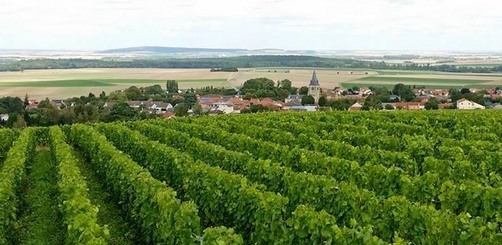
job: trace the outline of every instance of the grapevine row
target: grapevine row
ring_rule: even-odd
[[[98,224],[97,219],[98,208],[92,204],[88,197],[86,182],[81,174],[79,169],[76,164],[76,160],[69,145],[66,144],[64,135],[59,127],[50,127],[50,137],[49,141],[52,153],[52,158],[57,165],[58,177],[58,185],[61,198],[61,207],[67,229],[66,244],[106,244],[106,240],[109,233],[107,227],[102,227]]]
[[[225,150],[221,147],[206,143],[198,139],[173,130],[140,123],[133,123],[136,129],[154,139],[177,147],[181,150],[187,152],[195,158],[204,159],[223,168],[243,174],[256,181],[264,184],[272,191],[280,192],[289,197],[292,205],[302,204],[309,204],[319,209],[324,209],[338,218],[342,224],[347,225],[354,220],[364,225],[373,225],[377,235],[385,240],[392,240],[394,234],[398,234],[404,238],[417,241],[456,240],[461,233],[455,233],[464,228],[465,214],[458,217],[447,212],[439,212],[428,206],[413,205],[404,198],[399,197],[381,200],[368,191],[361,190],[353,185],[342,182],[338,183],[332,179],[321,176],[294,173],[291,169],[283,167],[269,161],[253,160],[245,154]],[[394,205],[400,206],[399,210],[407,210],[410,219],[414,219],[414,227],[409,227],[409,223],[405,223],[398,220],[393,220]],[[445,229],[439,231],[431,232],[436,227],[444,227],[446,222],[457,227],[451,230]],[[483,219],[466,219],[473,224],[472,228],[483,224]],[[492,232],[498,232],[490,222]],[[388,223],[395,223],[396,225],[388,227]],[[424,227],[417,231],[416,226]]]
[[[26,128],[20,135],[8,152],[4,163],[0,172],[0,244],[9,244],[10,241],[15,233],[15,224],[17,216],[18,206],[18,192],[20,191],[21,183],[26,174],[26,163],[32,158],[35,146],[35,128]]]
[[[435,204],[437,208],[449,209],[458,214],[465,212],[485,218],[489,221],[501,221],[499,212],[496,208],[502,201],[502,188],[486,187],[471,181],[461,181],[466,187],[458,188],[461,186],[453,185],[451,181],[445,181],[437,174],[431,173],[421,176],[407,176],[396,168],[387,168],[374,164],[359,166],[355,164],[349,165],[335,164],[327,158],[314,154],[302,149],[289,149],[276,150],[283,146],[270,144],[240,135],[228,133],[223,130],[214,127],[210,129],[192,124],[176,123],[177,129],[217,144],[220,144],[232,150],[246,149],[256,157],[268,158],[278,163],[282,159],[282,163],[287,166],[296,166],[298,160],[291,156],[295,153],[301,154],[308,160],[303,162],[302,168],[292,167],[295,171],[307,171],[315,174],[332,176],[339,180],[352,182],[371,190],[375,190],[377,194],[387,197],[395,195],[404,195],[412,200]],[[162,121],[156,121],[157,123],[167,125]],[[319,166],[321,162],[325,164]]]
[[[150,141],[139,133],[129,130],[122,126],[108,126],[99,126],[113,142],[119,143],[123,150],[135,156],[139,162],[148,162],[151,171],[158,174],[159,178],[181,181],[184,185],[180,186],[189,198],[197,201],[212,222],[222,222],[230,224],[243,234],[250,234],[251,241],[270,244],[290,244],[295,241],[317,236],[322,241],[329,241],[341,236],[345,238],[349,233],[352,238],[352,243],[361,243],[363,238],[371,244],[382,244],[379,240],[366,231],[359,232],[351,229],[339,229],[334,222],[328,223],[321,222],[322,213],[311,214],[310,222],[329,232],[322,232],[316,229],[309,230],[309,226],[292,226],[287,223],[296,223],[295,218],[301,218],[302,209],[297,209],[298,216],[290,217],[288,222],[283,221],[290,216],[286,210],[287,199],[271,193],[261,191],[262,187],[255,187],[246,183],[246,178],[212,167],[207,166],[201,162],[195,162],[187,155],[181,153],[174,149],[156,142]],[[151,131],[150,133],[159,137],[163,137],[161,132]],[[340,241],[334,241],[333,244],[340,244]]]
[[[151,243],[174,244],[191,244],[194,240],[193,234],[200,234],[200,221],[196,205],[189,202],[182,203],[176,196],[176,192],[151,176],[149,172],[130,159],[127,155],[120,152],[107,141],[105,137],[96,132],[92,127],[81,125],[75,125],[71,128],[70,139],[91,162],[96,170],[102,174],[103,180],[117,197],[123,208],[129,215],[145,237],[145,241]]]

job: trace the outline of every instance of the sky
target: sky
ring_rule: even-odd
[[[99,50],[138,46],[158,46],[249,49],[272,48],[296,50],[430,50],[459,51],[502,51],[502,0],[479,0],[475,1],[457,0],[244,0],[59,0],[0,0],[0,49],[42,49]]]

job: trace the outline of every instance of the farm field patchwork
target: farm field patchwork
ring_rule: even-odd
[[[43,128],[26,128],[20,131],[0,128],[0,158],[0,244],[66,243],[82,244],[373,244],[502,244],[502,180],[501,111],[482,111],[365,112],[271,113],[173,119]],[[37,200],[51,200],[52,204],[39,205]]]
[[[338,86],[350,87],[355,86],[381,86],[390,87],[399,82],[411,85],[423,85],[430,88],[474,87],[484,88],[502,85],[502,74],[467,74],[407,71],[390,71],[350,69],[306,68],[247,68],[241,69],[237,72],[211,72],[207,69],[132,69],[80,69],[58,70],[29,70],[22,72],[0,72],[0,96],[13,96],[24,97],[27,93],[30,98],[39,99],[49,98],[60,99],[76,96],[86,95],[91,92],[97,95],[103,91],[108,93],[132,86],[149,86],[157,84],[165,87],[166,80],[178,80],[181,89],[195,88],[208,86],[236,88],[242,85],[246,80],[261,77],[266,77],[276,81],[287,79],[292,81],[293,86],[297,87],[306,86],[310,81],[313,69],[317,70],[318,77],[323,88],[332,89]]]

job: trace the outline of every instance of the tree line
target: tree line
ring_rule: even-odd
[[[368,61],[364,61],[349,59],[329,58],[310,56],[282,56],[266,55],[264,56],[248,56],[217,58],[186,58],[182,59],[166,58],[122,60],[114,60],[104,59],[100,60],[82,59],[34,59],[14,61],[0,63],[0,71],[21,71],[35,69],[68,69],[91,68],[213,68],[213,71],[227,71],[235,72],[237,67],[247,68],[268,67],[307,67],[311,68],[316,67],[346,69],[371,69],[394,70],[409,70],[426,71],[449,72],[476,73],[491,73],[502,72],[502,66],[485,67],[478,67],[447,65],[436,65],[411,63],[401,64],[391,64],[384,62]]]

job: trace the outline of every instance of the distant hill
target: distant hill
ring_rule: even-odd
[[[186,53],[215,52],[221,53],[228,52],[247,52],[247,49],[222,49],[200,48],[195,48],[175,47],[171,47],[149,46],[144,46],[142,47],[133,47],[116,49],[112,49],[100,51],[97,53],[156,53],[161,54],[182,53]]]

